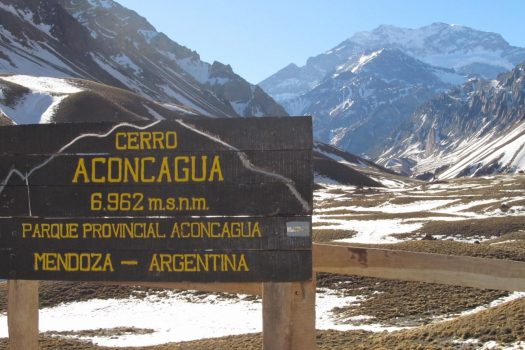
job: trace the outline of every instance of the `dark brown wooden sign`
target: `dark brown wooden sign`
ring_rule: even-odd
[[[312,145],[311,118],[282,118],[206,119],[146,122],[142,124],[70,124],[9,126],[0,128],[0,278],[19,279],[105,280],[126,281],[298,281],[311,279]]]

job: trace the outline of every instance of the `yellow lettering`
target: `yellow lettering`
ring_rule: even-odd
[[[161,271],[172,271],[171,268],[172,258],[173,260],[175,259],[175,255],[172,256],[168,254],[160,254],[161,264]],[[172,270],[176,271],[175,268]]]
[[[82,157],[78,159],[77,165],[72,182],[73,183],[78,183],[79,177],[82,176],[84,177],[83,183],[88,183],[90,182],[88,173],[85,165],[85,161],[83,157]]]
[[[153,157],[143,157],[145,158],[141,158],[141,179],[143,183],[152,183],[155,181],[155,177],[153,176],[146,178],[145,174],[146,166],[146,162],[153,164],[155,163],[155,158]]]
[[[154,148],[163,149],[164,149],[163,143],[164,135],[162,132],[153,132],[153,142]]]
[[[152,149],[150,142],[151,140],[151,133],[147,132],[143,133],[141,133],[140,140],[140,149]]]
[[[111,157],[109,158],[108,159],[108,182],[111,183],[121,183],[122,181],[122,169],[123,171],[122,163],[122,159],[115,157]]]
[[[125,183],[129,182],[129,176],[130,174],[133,181],[134,182],[140,182],[139,179],[139,160],[138,156],[133,158],[134,164],[132,165],[130,160],[128,158],[124,158],[124,177],[123,182]]]
[[[253,234],[251,235],[261,237],[261,234],[259,226],[259,222],[255,222],[254,224],[253,231],[252,229]]]
[[[104,272],[108,271],[113,272],[114,270],[111,258],[111,254],[93,253],[69,253],[34,253],[34,271],[56,271],[79,272]]]
[[[206,177],[207,171],[206,172],[207,166],[207,156],[202,156],[201,159],[201,173],[200,178],[197,174],[197,170],[196,157],[192,155],[191,160],[191,175],[192,181],[197,182],[202,182],[206,181]]]
[[[127,132],[127,149],[132,150],[137,150],[139,149],[138,136],[139,135],[138,132]]]
[[[118,141],[124,138],[126,136],[124,132],[117,132],[115,136],[115,148],[118,150],[124,150],[126,149],[126,145]]]
[[[212,165],[209,176],[208,181],[209,182],[215,181],[214,178],[215,174],[217,177],[216,181],[224,181],[224,179],[220,163],[220,159],[218,155],[214,156]]]
[[[185,156],[179,156],[174,158],[175,166],[175,180],[178,182],[188,182],[189,180],[189,172],[187,166],[189,162],[189,157]],[[185,162],[186,166],[180,164]],[[180,171],[183,175],[181,176]]]
[[[168,159],[167,157],[163,157],[160,169],[158,178],[157,178],[156,182],[160,183],[164,180],[162,179],[165,178],[165,181],[170,182],[172,181],[171,178],[168,161]]]
[[[97,170],[97,163],[104,164],[106,164],[106,158],[98,157],[92,159],[91,177],[91,181],[94,183],[105,183],[106,181],[106,177],[104,176],[98,178],[96,168]]]
[[[178,145],[177,137],[177,133],[174,131],[170,131],[166,132],[166,139],[165,143],[166,149],[176,149]]]
[[[34,253],[34,271],[44,270],[43,269],[44,260],[45,256],[44,255],[45,253],[42,254],[38,253]]]
[[[150,263],[149,269],[148,271],[152,272],[152,271],[156,272],[160,272],[161,271],[159,263],[157,259],[157,254],[153,254],[153,256]]]
[[[241,269],[246,272],[250,271],[249,270],[249,268],[245,258],[245,255],[243,254],[241,254],[237,268],[237,271],[241,271]]]
[[[107,271],[114,272],[114,270],[111,259],[111,254],[106,254],[104,264],[102,268],[103,271]]]
[[[30,223],[22,223],[22,237],[25,238],[26,238],[26,234],[32,231],[32,224]]]

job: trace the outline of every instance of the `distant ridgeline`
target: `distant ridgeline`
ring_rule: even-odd
[[[70,124],[7,126],[0,128],[1,183],[0,190],[0,277],[14,279],[195,281],[299,281],[311,279],[312,266],[311,254],[312,172],[312,131],[310,117],[292,118],[201,119],[189,121],[160,121],[138,124]]]

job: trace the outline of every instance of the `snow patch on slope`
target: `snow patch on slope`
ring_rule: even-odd
[[[351,68],[351,73],[356,73],[363,69],[363,67],[375,58],[381,54],[384,50],[385,49],[381,49],[374,52],[368,55],[362,55],[359,59],[357,64]]]
[[[11,5],[6,5],[0,2],[0,8],[14,15],[28,23],[42,32],[48,36],[53,37],[51,32],[52,26],[47,24],[39,23],[41,24],[36,24],[33,19],[34,19],[34,13],[27,9],[22,10],[18,9]]]
[[[48,77],[35,77],[27,75],[13,75],[11,76],[1,77],[0,79],[14,83],[25,87],[31,90],[43,93],[70,94],[77,93],[83,91],[83,90],[75,86],[63,79],[54,78]]]
[[[152,39],[153,39],[160,34],[159,33],[155,31],[149,30],[145,30],[141,29],[137,31],[139,32],[146,41],[147,43],[151,43]]]
[[[143,71],[132,59],[127,56],[123,54],[118,54],[110,57],[114,60],[112,61],[114,61],[122,66],[123,66],[132,70],[135,74],[136,75],[140,75],[144,72]]]
[[[2,80],[23,86],[31,91],[21,96],[15,105],[10,106],[6,105],[1,106],[0,110],[13,120],[18,124],[28,124],[47,123],[51,122],[60,103],[68,96],[82,91],[83,90],[62,79],[43,77],[35,77],[23,75],[14,75],[0,78]]]
[[[185,58],[183,59],[176,60],[177,64],[187,73],[200,83],[203,84],[207,82],[209,78],[209,72],[210,68],[209,64],[205,63],[201,61],[197,61],[192,58]]]
[[[106,9],[110,9],[114,7],[115,6],[113,2],[109,0],[88,0],[89,4],[94,7],[101,7]]]
[[[54,111],[47,111],[57,102],[50,94],[40,93],[31,93],[27,94],[12,107],[8,106],[1,106],[0,110],[18,124],[37,124],[41,122],[41,118],[45,114],[48,119],[53,112]]]

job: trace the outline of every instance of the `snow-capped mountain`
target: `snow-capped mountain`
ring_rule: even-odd
[[[22,0],[0,0],[0,72],[53,77],[73,77],[86,79],[130,90],[146,98],[169,104],[183,105],[201,114],[212,116],[237,116],[286,115],[285,111],[258,87],[250,84],[233,72],[230,66],[217,62],[211,64],[201,61],[197,53],[176,43],[163,34],[156,31],[154,27],[136,13],[123,7],[111,0],[52,0],[44,1]]]
[[[375,159],[390,148],[399,146],[400,126],[410,128],[409,120],[412,113],[429,99],[467,81],[469,77],[494,77],[498,73],[509,70],[525,59],[525,49],[511,46],[498,34],[479,31],[464,26],[436,23],[417,29],[407,29],[384,25],[372,31],[358,33],[325,53],[308,59],[307,63],[302,68],[291,64],[259,84],[293,115],[312,115],[314,119],[314,129],[317,139],[356,154]]]
[[[462,86],[441,95],[424,104],[412,117],[410,122],[411,128],[400,130],[398,135],[400,142],[380,157],[380,163],[396,170],[426,178],[444,179],[462,176],[476,176],[500,173],[517,173],[525,170],[525,62],[511,71],[501,75],[496,80],[488,81],[477,79],[471,79]]]
[[[404,124],[417,107],[431,98],[437,93],[445,91],[466,79],[450,69],[434,67],[411,57],[397,49],[382,49],[352,56],[343,64],[337,67],[331,75],[314,88],[293,100],[296,106],[301,106],[301,111],[293,111],[314,116],[315,138],[356,154],[377,157],[395,141],[389,136],[400,124]]]
[[[339,66],[344,64],[352,57],[358,56],[385,48],[398,49],[411,56],[430,65],[453,69],[463,75],[475,74],[490,79],[495,78],[499,73],[510,70],[516,65],[525,60],[525,48],[515,47],[506,42],[499,34],[480,31],[464,26],[439,23],[434,23],[430,25],[415,29],[401,28],[389,25],[383,25],[371,31],[360,32],[326,52],[308,59],[306,65],[301,67],[291,64],[263,81],[259,85],[279,102],[284,102],[300,95],[310,90],[321,82],[327,75],[332,73]]]
[[[525,59],[525,49],[512,46],[500,35],[495,33],[479,31],[465,26],[441,23],[435,23],[416,29],[399,28],[391,25],[383,25],[370,32],[363,32],[357,33],[351,38],[336,49],[345,50],[344,46],[357,44],[366,47],[378,47],[397,48],[422,61],[433,65],[455,69],[457,72],[470,75],[479,75],[485,78],[495,78],[497,74],[511,69]]]

